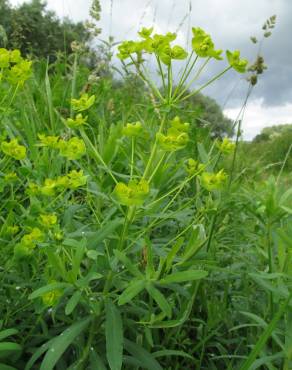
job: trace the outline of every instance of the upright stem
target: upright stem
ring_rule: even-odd
[[[208,86],[218,79],[223,75],[229,70],[233,67],[230,66],[226,68],[221,72],[206,83],[203,85],[198,89],[182,98],[180,101],[183,101],[195,95]],[[184,92],[178,96],[175,100],[175,102],[179,99]],[[190,82],[193,83],[193,82],[194,81]]]
[[[156,154],[158,144],[157,137],[155,137],[155,141],[150,155],[149,159],[144,172],[142,179],[146,179],[148,175],[153,161]],[[165,113],[161,121],[160,127],[158,133],[161,133],[163,130],[165,123],[166,119],[166,115]]]
[[[132,137],[131,144],[131,162],[130,175],[130,179],[132,179],[133,175],[134,165],[134,161],[135,145],[135,137]]]
[[[189,88],[199,77],[202,72],[210,60],[210,58],[208,58],[202,65],[199,69],[198,71],[193,78],[185,87],[179,94],[174,101],[175,102],[180,99],[183,95]],[[196,58],[193,64],[194,65],[198,58]],[[191,68],[189,72],[188,77],[191,72]],[[186,82],[186,79],[185,80]]]

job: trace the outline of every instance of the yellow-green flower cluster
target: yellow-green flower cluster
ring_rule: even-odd
[[[66,121],[66,125],[70,128],[75,129],[80,127],[81,126],[85,125],[87,122],[88,116],[82,117],[84,116],[80,113],[78,113],[75,118],[68,118]]]
[[[192,176],[200,173],[204,170],[205,166],[204,164],[200,163],[196,160],[192,158],[189,158],[186,163],[186,170],[189,175]]]
[[[54,149],[58,149],[61,156],[63,156],[69,159],[70,160],[75,160],[81,158],[86,152],[86,148],[85,144],[83,140],[76,137],[74,137],[68,140],[69,141],[64,140],[57,136],[48,136],[40,134],[41,135],[38,135],[41,142],[41,144],[39,145],[46,147]]]
[[[218,190],[222,189],[227,179],[227,174],[223,171],[225,170],[220,170],[219,172],[215,173],[204,172],[200,177],[201,181],[201,185],[206,189],[211,192],[211,191]]]
[[[84,141],[76,137],[74,137],[67,141],[63,140],[59,140],[57,148],[59,149],[59,151],[60,155],[65,157],[70,160],[75,160],[81,158],[86,152],[86,147]]]
[[[8,142],[4,141],[1,144],[1,149],[3,152],[5,154],[17,160],[21,160],[25,158],[26,156],[26,148],[18,143],[18,139],[13,139]]]
[[[57,222],[57,216],[54,214],[41,214],[40,216],[40,220],[42,225],[47,228],[50,228],[54,226]]]
[[[234,151],[235,147],[235,143],[231,142],[228,138],[224,138],[222,142],[217,143],[217,146],[220,152],[227,155],[232,153]]]
[[[56,304],[59,300],[59,299],[63,294],[61,290],[59,290],[55,289],[55,290],[50,291],[46,293],[45,293],[41,296],[43,304],[48,307],[52,307],[56,305]]]
[[[18,177],[16,173],[14,172],[10,172],[6,174],[5,173],[4,180],[7,183],[12,183],[17,181],[18,179]]]
[[[41,143],[40,145],[44,147],[52,148],[53,149],[57,149],[60,138],[59,136],[47,136],[43,134],[38,134],[39,139]]]
[[[210,35],[206,33],[203,29],[199,28],[192,28],[193,35],[192,42],[192,47],[196,54],[200,57],[204,58],[208,57],[210,58],[214,58],[218,60],[222,60],[221,53],[222,55],[222,50],[215,50],[215,47]]]
[[[19,258],[27,256],[31,254],[32,254],[33,249],[37,246],[38,243],[42,242],[44,238],[44,234],[43,233],[40,229],[35,227],[28,233],[24,235],[21,239],[20,243],[16,244],[14,248],[14,252],[15,256]]]
[[[120,203],[127,206],[139,206],[143,204],[149,192],[149,186],[147,181],[142,179],[138,182],[137,180],[132,180],[127,184],[120,182],[116,184],[113,194],[118,201]]]
[[[84,175],[82,170],[79,171],[73,170],[64,176],[60,176],[55,179],[46,178],[42,186],[35,183],[30,183],[27,190],[28,194],[33,195],[38,195],[38,194],[46,196],[55,196],[59,192],[69,189],[74,190],[85,185],[87,182],[87,177]]]
[[[17,234],[20,228],[18,227],[20,226],[14,225],[10,225],[12,226],[7,226],[6,231],[5,229],[5,234],[8,235],[13,235]]]
[[[138,33],[142,39],[141,41],[126,41],[121,44],[118,48],[119,52],[118,56],[122,61],[132,56],[132,54],[136,54],[140,57],[143,52],[150,53],[155,53],[165,65],[170,65],[172,60],[182,60],[187,58],[188,54],[180,45],[171,46],[171,42],[173,42],[176,38],[176,34],[172,33],[168,33],[164,35],[156,34],[152,36],[153,28],[144,28]]]
[[[92,107],[95,102],[95,95],[88,96],[90,95],[86,93],[83,93],[79,99],[71,99],[71,106],[73,111],[77,112],[77,116],[68,118],[65,122],[68,127],[72,129],[77,129],[87,124],[87,122],[88,116],[83,116],[81,112],[85,111]]]
[[[238,50],[233,51],[235,52],[230,52],[228,49],[226,52],[227,59],[231,67],[240,73],[245,73],[248,64],[248,60],[244,59],[240,59],[240,51]]]
[[[167,130],[167,134],[165,135],[161,133],[157,133],[156,135],[158,143],[161,148],[166,151],[175,151],[184,148],[187,144],[189,140],[189,134],[188,136],[189,127],[189,123],[182,123],[179,117],[175,117],[171,122],[171,127]]]
[[[126,126],[124,126],[122,130],[122,134],[125,136],[132,137],[142,137],[145,133],[145,131],[143,127],[141,122],[137,121],[139,122],[131,123],[127,123]]]
[[[4,48],[0,48],[0,69],[2,70],[1,77],[4,77],[9,83],[17,85],[23,85],[25,81],[29,78],[32,72],[31,67],[33,62],[23,59],[19,50],[13,50],[11,51]]]
[[[71,105],[73,110],[77,112],[81,112],[87,110],[93,105],[95,101],[95,97],[94,95],[90,96],[86,93],[83,93],[79,99],[71,99]]]

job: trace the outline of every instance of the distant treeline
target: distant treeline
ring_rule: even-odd
[[[32,55],[36,57],[43,57],[52,59],[53,61],[59,51],[69,54],[72,52],[71,45],[73,41],[85,42],[89,40],[90,34],[81,22],[75,23],[67,18],[60,20],[54,11],[49,11],[46,7],[46,2],[39,0],[33,0],[13,8],[7,0],[0,0],[0,47],[6,47],[10,49],[20,49],[23,55]]]

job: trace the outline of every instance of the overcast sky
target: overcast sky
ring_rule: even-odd
[[[253,35],[260,36],[262,26],[266,19],[273,14],[277,14],[277,24],[272,36],[264,41],[262,53],[269,68],[259,81],[250,98],[243,125],[245,138],[250,139],[260,132],[261,128],[271,125],[285,123],[292,123],[292,0],[124,0],[101,0],[102,11],[100,26],[103,31],[101,37],[105,39],[111,34],[117,41],[127,39],[135,39],[137,30],[144,26],[154,26],[156,32],[178,31],[178,41],[185,47],[189,41],[188,33],[191,26],[198,26],[203,28],[212,35],[216,47],[224,49],[241,49],[242,55],[252,60],[257,52],[257,47],[250,42],[249,37]],[[243,102],[247,87],[247,83],[241,79],[239,75],[231,71],[205,93],[215,98],[229,117],[235,118]],[[55,10],[59,16],[68,16],[75,20],[85,20],[88,16],[91,0],[47,0],[48,8]],[[213,62],[207,71],[206,78],[225,68],[225,62],[217,63]],[[25,0],[9,0],[14,4],[21,4]],[[191,2],[191,14],[189,11]]]

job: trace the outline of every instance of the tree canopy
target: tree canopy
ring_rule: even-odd
[[[32,0],[17,7],[12,7],[7,0],[0,0],[0,47],[15,48],[20,49],[23,55],[30,54],[37,57],[54,58],[57,52],[62,51],[68,54],[72,52],[71,45],[72,41],[87,41],[89,38],[89,33],[81,22],[75,23],[67,18],[60,20],[54,11],[48,11],[46,2],[39,0]]]

